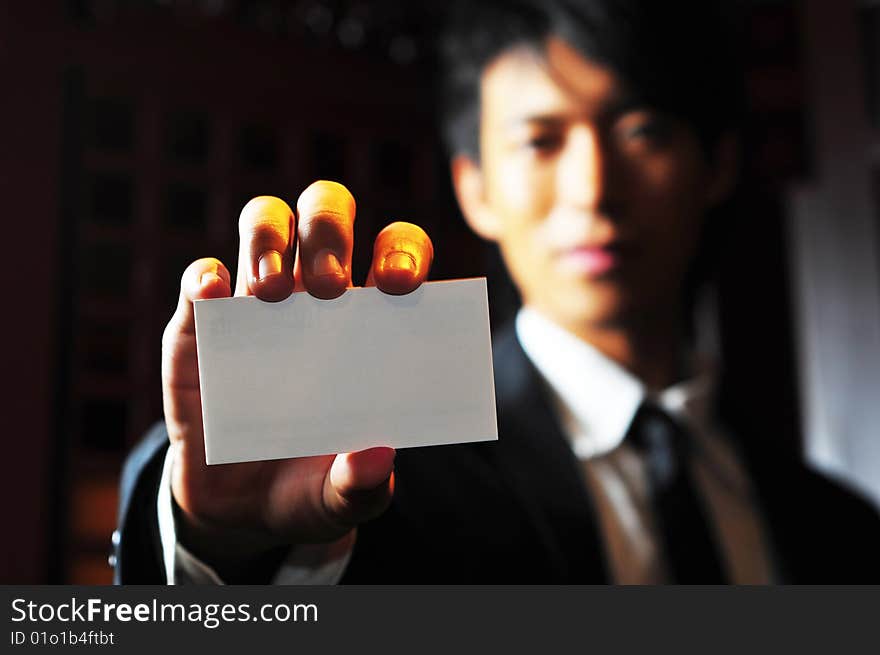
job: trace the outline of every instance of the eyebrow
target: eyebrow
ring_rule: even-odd
[[[618,117],[628,112],[639,109],[652,109],[652,105],[636,95],[629,93],[621,93],[608,101],[606,105],[601,108],[600,116],[605,119]],[[573,117],[570,111],[552,112],[529,114],[522,116],[516,116],[507,120],[504,126],[511,128],[527,124],[536,124],[547,127],[556,127]]]
[[[644,98],[632,93],[622,93],[612,99],[603,110],[603,114],[609,116],[619,116],[630,111],[644,109],[651,109],[652,105]]]
[[[545,114],[536,114],[514,117],[505,121],[505,126],[509,128],[516,127],[526,124],[538,124],[543,126],[552,127],[557,126],[565,121],[570,117],[568,113],[547,113]]]

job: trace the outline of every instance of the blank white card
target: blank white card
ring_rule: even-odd
[[[319,300],[302,291],[277,304],[246,297],[195,301],[196,332],[207,464],[216,464],[346,452],[382,445],[398,448],[493,440],[497,437],[490,331],[485,278],[425,283],[415,292],[402,296],[387,295],[374,288],[353,288],[335,300]]]

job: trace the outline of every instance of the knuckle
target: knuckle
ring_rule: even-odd
[[[395,221],[386,226],[385,230],[394,231],[408,231],[425,232],[417,225],[409,222],[403,221]]]
[[[289,235],[286,227],[273,220],[264,218],[253,222],[248,226],[242,228],[240,236],[240,246],[243,252],[249,251],[252,255],[268,249],[276,250],[282,253],[286,252],[289,246],[288,241]]]
[[[300,222],[299,229],[299,233],[302,238],[307,239],[318,237],[346,235],[352,231],[352,225],[350,220],[345,216],[330,209],[323,209],[302,218]]]
[[[225,267],[221,261],[212,257],[206,257],[195,260],[187,266],[182,275],[180,285],[182,295],[186,296],[188,288],[191,288],[198,283],[198,279],[203,272],[215,270],[222,276],[227,273]]]
[[[276,230],[287,221],[292,212],[286,202],[274,196],[257,196],[246,203],[240,214],[238,224],[240,236],[247,236],[265,227]]]
[[[349,223],[354,220],[356,205],[354,197],[348,189],[341,183],[324,180],[319,180],[308,186],[299,197],[297,203],[297,209],[302,218],[308,218],[314,215],[337,215]]]
[[[216,267],[219,269],[223,267],[222,262],[215,258],[211,257],[206,257],[195,260],[188,265],[183,274],[182,279],[186,279],[188,275],[193,275],[212,268]]]
[[[338,496],[337,502],[330,506],[325,505],[325,513],[329,522],[333,525],[340,527],[352,526],[380,515],[390,504],[393,495],[388,482],[371,489],[367,489],[352,491]]]
[[[279,236],[279,227],[273,222],[264,220],[260,220],[251,224],[242,235],[245,238],[249,238],[256,241],[264,241]]]
[[[197,260],[190,263],[184,270],[181,277],[181,289],[185,289],[187,281],[192,277],[196,275],[198,271],[201,267],[201,260]]]
[[[308,186],[301,195],[301,199],[311,200],[314,197],[323,197],[326,195],[332,195],[337,200],[354,202],[354,198],[350,191],[346,186],[339,182],[327,180],[317,180]]]
[[[403,221],[395,221],[384,228],[380,233],[380,237],[401,237],[418,244],[430,243],[430,238],[424,229],[420,226],[416,224]]]
[[[347,499],[337,496],[337,503],[329,502],[327,496],[326,488],[323,488],[316,492],[316,496],[312,501],[312,506],[319,508],[318,515],[318,521],[322,526],[325,531],[332,533],[344,533],[352,523],[347,518],[349,507]]]

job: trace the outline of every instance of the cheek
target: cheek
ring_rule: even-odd
[[[531,221],[535,218],[547,215],[552,207],[554,199],[553,171],[551,166],[537,165],[527,157],[509,156],[498,159],[491,168],[497,173],[489,184],[488,199],[504,216],[514,219],[518,222]]]
[[[702,168],[693,157],[657,157],[637,167],[633,174],[629,195],[631,204],[629,215],[638,223],[638,232],[671,246],[674,251],[688,250],[697,241],[704,209],[705,177]]]
[[[510,159],[497,161],[490,170],[497,172],[487,188],[487,199],[494,213],[500,220],[499,244],[509,271],[522,292],[527,296],[542,285],[542,281],[548,273],[547,216],[551,214],[555,198],[555,187],[552,166],[537,166],[532,162]]]

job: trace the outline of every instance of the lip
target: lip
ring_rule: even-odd
[[[607,243],[599,245],[581,245],[561,250],[558,255],[558,260],[561,267],[568,271],[592,277],[604,275],[613,272],[621,266],[622,256],[620,245],[616,243]]]

